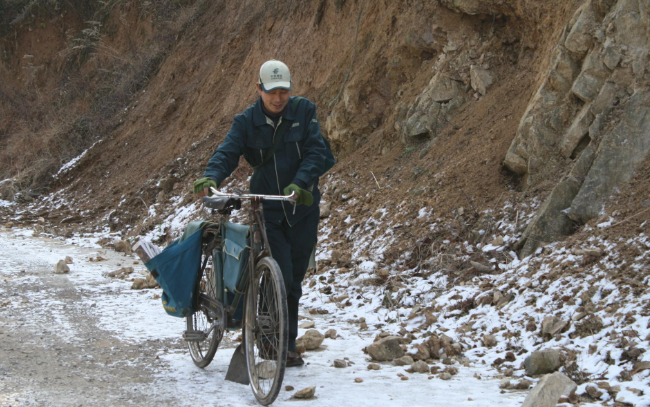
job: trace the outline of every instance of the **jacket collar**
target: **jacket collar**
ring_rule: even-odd
[[[267,124],[266,116],[262,110],[262,106],[263,102],[260,96],[253,106],[253,122],[254,126],[261,126]],[[291,100],[293,99],[293,95],[290,99],[288,104],[280,115],[286,120],[295,120],[295,113],[292,109],[292,105]]]

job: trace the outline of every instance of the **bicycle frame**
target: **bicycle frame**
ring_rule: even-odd
[[[217,199],[223,199],[248,200],[252,203],[249,212],[249,222],[250,226],[249,235],[250,248],[249,259],[249,274],[246,285],[240,290],[235,290],[233,301],[225,309],[229,319],[235,314],[241,300],[245,293],[248,286],[252,282],[255,277],[255,268],[257,263],[263,258],[267,256],[272,256],[271,250],[264,225],[264,218],[262,202],[265,200],[272,201],[281,201],[293,203],[295,205],[296,197],[294,193],[288,196],[224,193],[211,187],[212,197],[203,197],[203,203],[209,203]],[[217,210],[222,216],[219,221],[220,228],[225,226],[228,216],[233,208],[231,207]]]

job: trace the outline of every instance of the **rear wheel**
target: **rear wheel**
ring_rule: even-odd
[[[275,400],[280,390],[285,372],[288,341],[288,314],[286,298],[286,292],[280,268],[275,260],[270,257],[265,257],[256,265],[254,278],[248,288],[246,296],[244,335],[248,372],[252,390],[259,403],[263,405],[269,405]]]
[[[195,313],[187,317],[187,330],[184,335],[192,359],[197,366],[201,368],[208,366],[211,362],[223,337],[225,326],[225,312],[222,304],[217,301],[216,285],[212,253],[204,253],[202,265],[205,264],[200,283],[198,300],[199,306]]]

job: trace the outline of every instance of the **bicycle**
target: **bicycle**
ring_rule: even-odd
[[[194,363],[201,368],[208,366],[215,354],[226,329],[237,327],[238,314],[243,313],[243,349],[238,346],[232,361],[242,349],[246,364],[249,383],[258,402],[263,405],[269,405],[276,399],[280,390],[285,372],[288,341],[288,315],[285,286],[279,265],[272,257],[264,226],[262,201],[275,200],[295,203],[295,195],[284,196],[256,195],[239,193],[229,194],[212,189],[213,196],[203,198],[204,206],[221,215],[218,223],[211,223],[203,228],[201,273],[197,291],[195,312],[186,317],[187,329],[183,335]],[[228,217],[234,209],[240,209],[243,200],[250,201],[249,227],[228,222]],[[241,262],[238,275],[224,273],[224,265],[233,254],[227,251],[237,252],[239,257],[248,257],[247,264]],[[248,247],[232,249],[237,244],[229,236],[247,232]]]

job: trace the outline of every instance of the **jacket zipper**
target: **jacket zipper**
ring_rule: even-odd
[[[278,189],[278,194],[282,196],[282,192],[280,190],[279,179],[277,167],[277,162],[275,154],[273,154],[274,165],[275,169],[276,177],[276,182]],[[272,141],[275,143],[275,138],[277,130],[282,121],[282,117],[280,115],[280,118],[278,122],[274,127],[274,132]],[[281,202],[282,208],[289,227],[293,227],[292,226],[287,215],[283,200]]]

